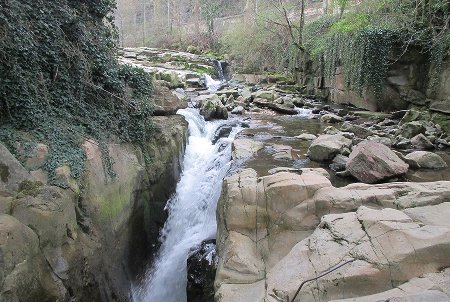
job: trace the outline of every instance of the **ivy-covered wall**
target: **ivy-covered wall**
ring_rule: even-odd
[[[13,0],[2,0],[0,5],[0,140],[13,152],[33,149],[37,142],[48,145],[49,153],[44,168],[49,174],[50,182],[55,184],[54,171],[58,166],[69,165],[73,177],[80,178],[84,168],[85,154],[81,147],[83,141],[91,138],[99,142],[103,150],[107,153],[105,142],[114,140],[126,142],[134,142],[145,141],[151,134],[151,120],[152,106],[149,99],[152,91],[151,77],[141,70],[126,66],[120,66],[116,59],[117,37],[111,14],[115,7],[115,0],[35,0],[31,1]],[[109,167],[106,153],[105,167]]]
[[[442,74],[446,74],[447,63],[450,52],[450,2],[440,0],[429,0],[425,1],[413,0],[398,1],[392,0],[382,1],[366,0],[353,7],[348,7],[348,1],[337,1],[340,8],[339,13],[326,15],[305,25],[303,44],[308,57],[299,77],[304,85],[311,91],[318,93],[340,103],[350,103],[362,108],[373,110],[392,110],[403,109],[411,105],[422,106],[444,101],[445,95],[446,80],[442,78]]]

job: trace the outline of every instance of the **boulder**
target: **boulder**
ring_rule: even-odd
[[[401,136],[397,136],[394,141],[393,144],[394,147],[398,149],[407,150],[405,149],[410,149],[412,148],[412,144],[410,139],[405,138]]]
[[[270,100],[258,97],[256,97],[253,101],[254,104],[262,108],[268,108],[280,113],[293,115],[297,114],[295,107],[290,98],[282,97],[284,98],[279,98],[275,100]]]
[[[356,137],[364,139],[372,135],[373,135],[373,131],[372,131],[366,127],[365,127],[347,122],[346,122],[341,126],[340,130],[342,131],[354,133]]]
[[[201,246],[190,255],[187,261],[187,286],[186,290],[187,294],[187,300],[193,302],[214,302],[214,282],[218,260],[216,249],[215,239],[202,242]]]
[[[448,101],[437,101],[430,104],[430,110],[446,114],[450,114],[450,106]]]
[[[337,127],[331,126],[329,126],[327,127],[323,130],[324,135],[325,134],[333,135],[340,134],[341,134],[341,131],[336,128]]]
[[[221,90],[216,92],[216,93],[219,97],[223,95],[225,95],[228,99],[228,97],[233,96],[235,98],[236,98],[240,95],[239,94],[238,90],[234,89],[231,89],[227,90]]]
[[[245,112],[245,110],[243,106],[238,106],[234,108],[231,112],[232,114],[236,114],[241,115]]]
[[[433,144],[424,134],[420,133],[412,138],[411,141],[413,148],[423,150],[431,150],[435,148]]]
[[[346,168],[349,172],[361,182],[370,183],[374,183],[405,174],[408,169],[408,165],[399,158],[391,149],[384,145],[371,141],[364,141],[357,145],[353,150],[349,157]]]
[[[353,142],[349,139],[348,139],[341,135],[330,135],[326,134],[320,136],[312,142],[311,146],[309,147],[307,155],[312,160],[321,162],[322,161],[330,161],[339,153],[345,148],[349,148]]]
[[[262,142],[257,141],[250,139],[246,139],[238,138],[240,139],[236,139],[233,141],[232,150],[232,158],[235,159],[241,159],[250,157],[256,155],[259,150],[263,149],[264,145]]]
[[[154,115],[159,116],[174,115],[179,109],[183,109],[187,107],[187,103],[186,99],[177,97],[177,95],[173,93],[169,88],[160,85],[156,85],[153,96],[154,102],[155,104]]]
[[[307,140],[307,141],[311,140],[311,141],[316,139],[317,137],[316,135],[307,133],[304,133],[302,134],[294,137],[301,140]]]
[[[211,95],[207,95],[196,98],[201,100],[200,110],[200,114],[208,121],[214,119],[227,119],[228,117],[228,112],[226,108],[221,101],[219,97],[215,94]]]
[[[448,167],[445,161],[437,154],[431,152],[423,151],[416,151],[406,155],[405,158],[406,162],[413,168],[437,169],[443,169]]]
[[[253,93],[252,94],[253,98],[256,99],[263,99],[268,101],[272,101],[275,100],[276,96],[275,92],[274,91],[270,91],[260,90],[261,91],[257,91]]]
[[[418,121],[412,121],[414,122],[409,122],[402,125],[397,132],[397,135],[399,135],[405,138],[412,138],[417,135],[421,133],[425,133],[426,129],[423,123]]]
[[[329,113],[330,114],[326,114],[322,116],[321,115],[320,121],[326,123],[338,123],[343,121],[343,118],[337,115]]]
[[[232,132],[233,128],[232,126],[228,125],[224,125],[220,127],[219,127],[214,134],[214,137],[212,141],[213,144],[217,144],[215,143],[221,138],[228,137],[231,132]]]
[[[295,105],[292,103],[292,99],[288,98],[280,98],[276,100],[275,101],[268,104],[267,107],[277,112],[284,114],[295,115],[299,112],[295,109]]]
[[[383,137],[375,135],[373,135],[368,137],[367,136],[367,140],[373,141],[379,143],[380,143],[389,147],[391,147],[393,143],[391,139],[388,137]]]
[[[330,169],[337,172],[342,171],[343,171],[346,169],[346,165],[348,161],[349,158],[340,154],[338,154],[333,160],[331,164],[329,165]]]

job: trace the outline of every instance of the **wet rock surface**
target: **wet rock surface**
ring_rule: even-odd
[[[218,258],[216,251],[216,241],[213,239],[202,242],[201,246],[191,254],[187,261],[187,302],[214,302],[214,281],[216,273]]]

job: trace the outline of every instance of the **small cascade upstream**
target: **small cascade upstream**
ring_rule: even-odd
[[[224,81],[225,80],[225,76],[222,64],[220,61],[214,59],[213,61],[212,61],[215,67],[217,72],[218,78],[220,81]]]
[[[310,109],[304,108],[300,108],[296,107],[294,108],[297,113],[297,115],[302,116],[308,117],[312,116],[312,110]]]
[[[223,82],[222,80],[214,80],[211,76],[207,74],[203,74],[203,75],[205,79],[205,83],[208,88],[208,91],[213,92],[217,91],[221,86],[222,86]]]
[[[166,205],[169,216],[162,230],[160,239],[162,244],[151,269],[146,273],[146,277],[142,285],[134,289],[134,300],[141,302],[186,302],[186,285],[187,275],[186,262],[191,251],[201,244],[205,240],[216,237],[216,205],[221,193],[222,182],[229,168],[231,155],[231,144],[236,134],[240,131],[240,127],[234,127],[228,137],[219,139],[215,144],[211,143],[217,130],[224,125],[237,125],[236,120],[206,122],[199,114],[197,109],[189,108],[177,111],[184,116],[189,123],[189,140],[184,158],[183,172],[175,193]]]

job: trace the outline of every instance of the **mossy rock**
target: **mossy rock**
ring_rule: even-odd
[[[43,183],[39,181],[25,180],[19,184],[19,192],[25,194],[23,195],[27,195],[35,197],[40,193],[40,190],[43,185]]]
[[[383,112],[365,111],[353,111],[354,115],[364,118],[374,119],[383,118],[389,118],[391,115],[388,113]]]
[[[204,73],[212,76],[216,74],[216,71],[214,67],[200,64],[194,63],[188,63],[186,67],[186,69],[191,70],[198,73],[203,74],[205,74]]]
[[[402,119],[400,123],[400,124],[404,124],[407,123],[421,119],[422,119],[422,115],[420,111],[412,109],[410,110],[408,110]]]
[[[439,124],[442,128],[447,134],[450,134],[450,115],[438,113],[432,116],[432,120],[435,124]]]

